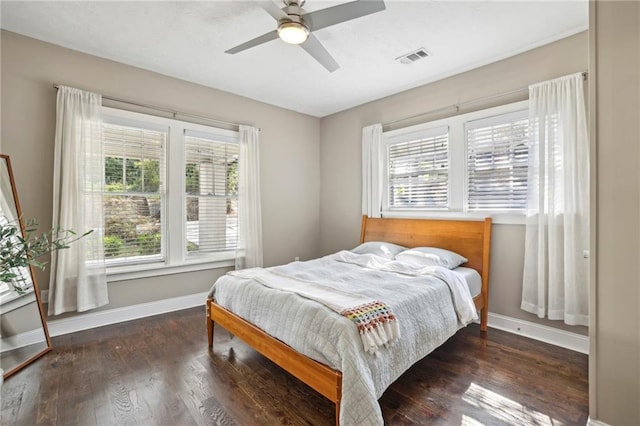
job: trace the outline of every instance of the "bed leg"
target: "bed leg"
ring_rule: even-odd
[[[488,311],[487,307],[484,307],[481,311],[481,316],[480,329],[482,332],[486,332],[487,330],[488,316]]]
[[[340,425],[340,401],[338,401],[336,402],[335,411],[335,425],[338,426]]]
[[[213,331],[214,333],[213,324],[213,320],[211,319],[211,315],[209,302],[207,302],[206,307],[206,317],[207,327],[208,343],[208,347],[212,349],[213,341]]]

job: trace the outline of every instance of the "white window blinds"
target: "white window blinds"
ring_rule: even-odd
[[[186,249],[189,255],[205,252],[216,252],[233,250],[237,247],[238,225],[237,207],[238,161],[239,148],[237,142],[227,141],[223,137],[193,132],[185,131],[185,177],[186,189],[185,204],[187,221],[186,226]]]
[[[163,212],[164,208],[164,184],[165,168],[164,149],[167,138],[167,130],[134,127],[110,123],[104,123],[105,191],[103,196],[105,223],[104,250],[105,258],[113,263],[145,262],[163,260],[163,242],[165,237]]]
[[[396,140],[390,140],[387,149],[388,171],[388,205],[390,209],[424,208],[437,209],[446,209],[448,204],[449,167],[448,148],[448,127],[440,127],[406,135],[402,135]]]
[[[468,188],[467,211],[522,211],[526,210],[527,194],[528,140],[528,111],[524,110],[479,120],[471,121],[466,123]]]

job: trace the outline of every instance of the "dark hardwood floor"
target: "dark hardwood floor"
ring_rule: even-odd
[[[6,380],[1,390],[2,401],[0,419],[2,425],[185,425],[217,424],[222,425],[330,425],[334,420],[334,407],[330,402],[252,350],[237,338],[230,339],[228,334],[217,326],[213,352],[208,351],[204,311],[201,307],[53,338],[54,350],[30,366]],[[380,401],[386,425],[586,425],[588,412],[587,356],[492,329],[484,337],[475,324],[460,331],[441,347],[415,365],[386,391]]]

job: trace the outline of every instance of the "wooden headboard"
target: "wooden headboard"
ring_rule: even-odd
[[[382,241],[394,243],[407,247],[431,246],[446,249],[457,253],[468,259],[467,263],[463,265],[477,270],[481,275],[484,287],[488,285],[489,263],[491,232],[491,218],[486,218],[482,221],[462,220],[435,220],[388,218],[370,218],[363,215],[360,242],[375,241]]]

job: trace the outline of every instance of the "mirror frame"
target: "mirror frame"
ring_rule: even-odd
[[[40,290],[36,280],[36,276],[34,273],[33,266],[29,264],[29,270],[33,284],[35,299],[37,305],[40,318],[46,341],[46,348],[23,361],[11,369],[4,372],[3,376],[4,380],[52,350],[52,344],[44,314],[40,296]],[[0,154],[0,159],[6,162],[8,172],[17,214],[21,232],[24,237],[25,231],[23,218],[19,201],[10,159],[8,155]]]

